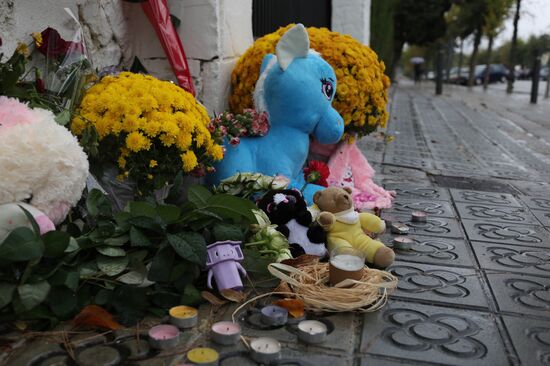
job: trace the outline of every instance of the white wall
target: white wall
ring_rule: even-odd
[[[332,30],[338,32],[350,35],[362,43],[368,45],[370,41],[370,24],[371,0],[332,0],[332,13],[331,22]]]
[[[11,54],[19,41],[30,42],[30,33],[42,30],[49,26],[58,30],[65,39],[71,38],[76,26],[71,18],[62,10],[68,6],[80,20],[84,30],[86,40],[95,66],[99,68],[112,65],[131,66],[134,56],[138,56],[148,71],[159,78],[175,80],[163,50],[150,23],[142,11],[141,5],[115,0],[0,0],[0,36],[4,42],[1,51],[5,54]],[[227,108],[230,74],[238,57],[252,44],[252,0],[169,0],[171,12],[181,20],[178,31],[182,40],[197,91],[197,96],[211,112],[221,112]]]

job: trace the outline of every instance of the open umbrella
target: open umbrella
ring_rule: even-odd
[[[410,59],[410,63],[415,64],[421,64],[425,62],[425,59],[422,57],[413,57]]]

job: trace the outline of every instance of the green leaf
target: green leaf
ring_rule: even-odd
[[[0,245],[0,259],[12,261],[26,261],[36,259],[41,257],[44,251],[44,245],[31,229],[24,227],[20,227],[13,230]]]
[[[68,124],[71,119],[71,113],[67,108],[60,113],[56,115],[55,120],[58,124],[64,126]]]
[[[132,246],[144,247],[145,246],[151,246],[151,242],[148,238],[143,232],[138,229],[134,227],[131,227],[130,232],[130,241]]]
[[[137,227],[154,231],[158,233],[163,234],[164,230],[159,223],[154,220],[153,218],[147,217],[132,217],[129,221],[129,223]]]
[[[61,231],[51,231],[46,233],[42,236],[42,240],[44,244],[45,250],[43,256],[53,258],[62,256],[69,245],[72,238],[66,233]]]
[[[105,194],[103,194],[100,190],[96,189],[92,189],[88,194],[86,201],[86,206],[88,214],[93,217],[96,217],[100,215],[107,216],[111,216],[112,208],[111,210],[111,205]]]
[[[151,204],[147,202],[141,201],[133,201],[129,203],[129,211],[132,216],[136,217],[143,216],[147,217],[154,218],[157,216],[156,207]]]
[[[79,280],[79,273],[74,270],[68,271],[64,269],[60,269],[47,280],[53,286],[65,286],[70,289],[74,291],[78,288]]]
[[[229,195],[223,194],[212,195],[207,201],[207,205],[203,208],[218,215],[226,219],[231,219],[235,221],[240,221],[241,218],[245,218],[249,224],[256,223],[256,220],[252,211],[253,209],[257,209],[256,205],[252,201]]]
[[[4,282],[0,282],[0,309],[12,302],[13,296],[13,294],[16,287],[16,285],[10,283]]]
[[[37,237],[41,236],[40,235],[40,230],[39,226],[34,217],[30,212],[21,205],[18,206],[22,209],[22,210],[29,221],[30,222],[34,232]]]
[[[239,226],[230,224],[222,223],[213,226],[212,231],[215,241],[231,240],[236,241],[242,241],[244,238],[243,230]]]
[[[79,274],[80,278],[84,278],[92,276],[98,273],[99,269],[97,264],[95,260],[92,261],[83,263],[79,267]]]
[[[128,235],[123,235],[121,236],[109,238],[104,241],[105,244],[111,246],[121,246],[128,242],[130,240],[130,236]]]
[[[79,246],[77,241],[75,238],[71,237],[69,241],[69,243],[66,249],[65,248],[65,253],[71,253],[79,249]]]
[[[77,298],[76,294],[72,291],[65,287],[55,287],[51,289],[49,294],[48,299],[49,306],[53,313],[60,318],[66,319],[75,312],[77,305]]]
[[[121,257],[126,256],[126,252],[124,249],[116,247],[106,246],[102,246],[94,248],[98,251],[98,252],[106,256],[113,257]]]
[[[168,234],[167,237],[168,241],[175,251],[183,258],[191,262],[202,266],[205,265],[206,259],[206,244],[204,238],[200,234],[192,232],[183,232],[176,234]]]
[[[101,271],[109,276],[115,276],[119,274],[125,270],[129,262],[128,256],[120,257],[112,257],[101,255],[96,258],[98,267]]]
[[[180,302],[182,305],[195,306],[196,306],[203,302],[203,300],[200,293],[193,284],[188,284],[185,288],[185,290],[181,297]]]
[[[100,289],[94,298],[94,303],[98,305],[104,305],[108,304],[111,300],[112,299],[113,291],[104,289]]]
[[[183,172],[184,171],[180,170],[174,179],[173,184],[166,199],[165,198],[165,202],[170,203],[177,203],[179,200],[181,195],[181,191],[183,183]]]
[[[126,231],[130,229],[130,225],[129,221],[132,216],[129,212],[121,211],[114,215],[114,218],[117,224],[121,230]]]
[[[199,208],[206,205],[208,201],[213,195],[207,188],[201,185],[192,185],[188,190],[188,200],[194,204]]]
[[[143,285],[146,280],[146,274],[138,272],[139,271],[130,271],[117,278],[117,282],[118,281],[128,285],[134,285],[138,286]],[[154,284],[154,282],[149,282],[148,280],[148,283],[144,285],[146,286]]]
[[[44,281],[36,283],[30,284],[25,284],[18,287],[18,292],[20,300],[22,304],[25,309],[29,310],[35,307],[44,301],[48,295],[51,287],[47,281]]]
[[[153,259],[147,278],[151,281],[156,282],[168,282],[170,279],[170,275],[175,258],[174,250],[171,247],[167,246],[158,251],[158,252]]]
[[[157,208],[157,214],[164,223],[169,224],[176,222],[177,222],[182,213],[180,208],[176,206],[168,205],[159,205]]]

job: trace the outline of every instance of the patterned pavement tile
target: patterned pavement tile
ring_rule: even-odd
[[[550,318],[550,280],[547,278],[508,273],[500,274],[488,273],[487,277],[500,311],[521,314],[527,314]]]
[[[545,228],[538,226],[515,225],[504,223],[467,220],[463,220],[462,222],[469,239],[472,241],[480,241],[493,242],[503,244],[512,244],[550,248],[550,233]]]
[[[496,206],[479,203],[472,203],[456,202],[457,211],[462,219],[469,219],[487,221],[495,221],[516,224],[532,224],[537,225],[539,224],[536,218],[531,214],[527,208],[517,207]]]
[[[519,181],[513,181],[512,184],[515,188],[521,192],[526,195],[535,196],[544,196],[550,194],[550,183],[546,182],[541,182]]]
[[[510,194],[490,192],[477,191],[456,189],[451,189],[451,194],[455,202],[464,202],[477,204],[500,205],[518,207],[522,207],[521,203],[517,200]]]
[[[409,227],[409,233],[419,235],[435,236],[445,238],[463,238],[463,235],[459,227],[458,221],[455,219],[434,217],[430,217],[424,222],[412,222],[410,216],[396,215],[391,215],[384,213],[383,217],[391,216]]]
[[[519,356],[522,365],[535,366],[541,366],[550,364],[550,321],[545,321],[529,319],[521,317],[502,316],[503,320],[507,330],[512,340],[513,345]]]
[[[416,186],[409,184],[390,184],[385,188],[395,190],[397,194],[396,197],[398,199],[416,199],[433,200],[437,200],[450,201],[450,195],[446,189],[420,186]]]
[[[427,159],[415,158],[404,157],[395,155],[386,155],[384,158],[384,164],[390,164],[407,167],[420,168],[433,168],[433,162]]]
[[[437,237],[423,236],[413,234],[409,234],[408,237],[413,240],[412,248],[409,250],[394,249],[396,256],[396,260],[408,262],[423,263],[429,263],[434,264],[467,267],[473,267],[475,265],[469,250],[467,241],[463,239],[441,238]],[[388,246],[392,246],[392,240],[396,235],[388,233],[382,237],[382,241]]]
[[[388,210],[391,214],[401,214],[410,215],[414,211],[425,211],[429,216],[440,217],[455,218],[456,216],[453,209],[449,203],[444,201],[434,201],[427,199],[408,199],[398,198],[394,201],[392,209]]]
[[[541,224],[547,227],[550,227],[550,211],[535,210],[531,210],[532,214],[536,217]]]
[[[432,364],[425,361],[417,362],[410,360],[399,359],[393,358],[391,359],[387,357],[376,356],[368,355],[369,356],[362,357],[360,366],[399,366],[412,365],[425,366]]]
[[[504,365],[508,363],[498,329],[491,315],[476,311],[456,309],[391,300],[382,310],[365,315],[364,319],[360,351],[374,355],[387,356],[419,361],[426,361],[449,365]]]
[[[513,246],[494,243],[472,242],[473,249],[482,269],[506,272],[516,272],[526,274],[541,276],[550,276],[550,252],[548,249],[519,246]]]
[[[537,210],[545,210],[550,211],[550,198],[546,197],[538,197],[524,196],[520,196],[521,200],[526,203],[527,206],[532,209]]]
[[[479,277],[473,269],[446,267],[413,263],[395,262],[387,270],[396,276],[399,280],[397,290],[394,295],[400,297],[428,301],[431,303],[442,303],[463,306],[488,307]]]

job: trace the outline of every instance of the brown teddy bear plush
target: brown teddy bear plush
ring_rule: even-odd
[[[387,247],[381,242],[371,238],[364,232],[366,231],[377,234],[384,232],[385,228],[385,222],[375,215],[368,213],[359,213],[354,210],[350,188],[330,187],[324,190],[316,192],[314,196],[314,202],[321,211],[317,220],[328,233],[327,244],[330,251],[340,247],[352,247],[361,251],[365,256],[367,261],[379,267],[388,267],[393,261],[395,256],[393,250]]]

